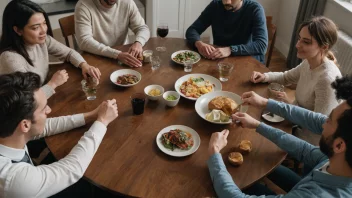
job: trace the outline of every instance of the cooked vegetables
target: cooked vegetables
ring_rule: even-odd
[[[162,140],[162,142],[166,149],[167,148],[172,150],[172,151],[176,148],[178,148],[182,150],[187,150],[191,148],[194,144],[194,141],[191,134],[188,132],[183,131],[179,129],[173,129],[175,130],[171,130],[168,132],[163,134],[161,138]]]

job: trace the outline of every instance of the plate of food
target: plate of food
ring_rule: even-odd
[[[222,85],[220,81],[218,79],[206,74],[190,74],[180,77],[175,83],[175,90],[183,97],[187,99],[194,100],[194,101],[198,99],[201,96],[210,92],[219,91],[223,90],[222,89]]]
[[[182,125],[172,125],[163,129],[157,134],[156,141],[157,145],[161,151],[171,156],[178,157],[182,157],[190,155],[194,153],[199,148],[200,144],[200,137],[196,131],[189,127]]]
[[[195,108],[198,115],[209,122],[216,124],[227,124],[232,123],[231,115],[237,112],[247,112],[249,106],[245,105],[242,105],[242,100],[240,96],[234,93],[225,91],[215,91],[201,96],[195,103]]]
[[[195,64],[196,63],[199,62],[200,58],[201,60],[201,56],[196,52],[189,50],[182,50],[174,52],[171,56],[172,61],[173,61],[178,64],[183,64],[184,61],[189,60],[193,60]]]
[[[120,69],[122,70],[117,70],[113,72],[110,76],[110,80],[116,85],[123,87],[128,87],[133,86],[140,82],[141,78],[142,78],[140,73],[134,70],[130,69]]]

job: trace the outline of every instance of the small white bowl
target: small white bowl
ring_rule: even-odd
[[[148,98],[148,99],[153,100],[158,100],[162,96],[164,92],[164,88],[162,86],[158,85],[150,85],[146,87],[145,87],[144,91]],[[152,89],[156,89],[160,90],[160,95],[156,96],[152,96],[148,94]]]
[[[120,69],[115,71],[110,75],[110,79],[115,85],[123,87],[130,87],[135,85],[139,83],[140,82],[142,77],[140,73],[134,70],[130,69]],[[136,83],[132,84],[123,85],[121,84],[117,84],[117,80],[119,76],[126,75],[126,74],[130,74],[134,75],[139,79]]]
[[[174,91],[167,91],[163,94],[163,98],[167,106],[173,107],[177,105],[180,99],[180,94],[178,92]],[[169,100],[165,99],[170,95],[172,95],[176,97],[178,99],[174,100]]]

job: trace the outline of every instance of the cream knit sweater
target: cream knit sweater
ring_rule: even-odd
[[[44,44],[38,44],[26,47],[26,50],[29,56],[33,63],[33,66],[28,63],[24,57],[16,52],[12,51],[7,51],[3,52],[0,56],[0,74],[6,74],[13,73],[18,71],[23,72],[31,72],[35,73],[39,75],[41,79],[41,83],[45,82],[49,69],[49,54],[54,56],[58,58],[62,61],[67,61],[71,62],[74,66],[78,67],[82,62],[86,62],[80,54],[74,50],[67,47],[54,39],[48,35]],[[42,88],[48,98],[56,92],[48,85],[44,85]]]
[[[137,7],[133,0],[118,0],[116,4],[111,8],[107,8],[103,7],[99,0],[81,0],[76,4],[75,13],[75,33],[80,49],[91,53],[116,59],[120,51],[110,48],[119,45],[123,45],[127,38],[128,34],[128,27],[136,34],[136,41],[140,42],[143,46],[148,40],[150,36],[150,32],[148,27],[141,16]]]
[[[309,110],[327,115],[338,105],[334,91],[331,86],[331,84],[337,77],[341,77],[340,71],[333,61],[329,60],[325,57],[323,64],[316,68],[311,71],[310,66],[307,60],[305,60],[299,65],[297,67],[285,72],[273,72],[265,73],[267,83],[268,82],[276,82],[284,85],[293,84],[297,84],[296,91],[295,95],[296,99],[295,103],[300,106]]]

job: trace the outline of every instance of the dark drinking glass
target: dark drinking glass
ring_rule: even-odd
[[[163,37],[164,38],[168,35],[169,31],[168,24],[166,23],[162,23],[158,25],[157,28],[157,35],[161,38],[161,42]],[[166,51],[166,47],[162,46],[158,47],[155,49],[160,52],[162,52]]]
[[[131,101],[133,112],[133,114],[138,115],[143,114],[144,112],[145,98],[145,94],[141,93],[136,93],[131,96]]]
[[[158,36],[162,37],[163,38],[167,36],[169,31],[169,29],[167,28],[157,28],[157,32]]]

